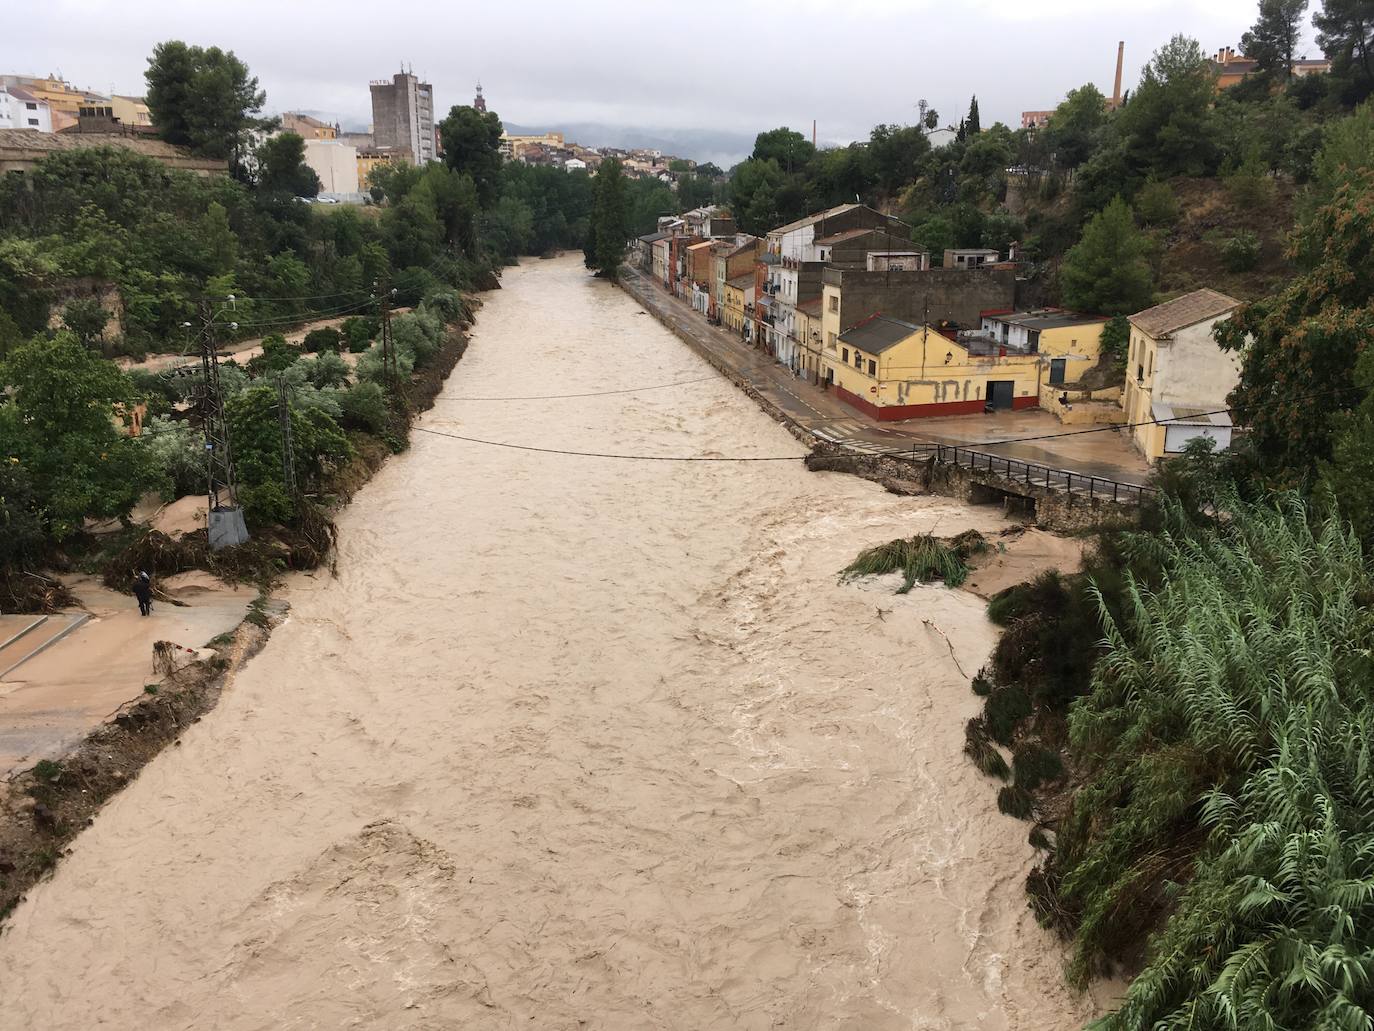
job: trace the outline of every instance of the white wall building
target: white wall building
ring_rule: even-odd
[[[53,132],[51,110],[48,104],[20,87],[0,87],[0,129],[26,129],[49,133]]]
[[[1182,451],[1190,441],[1201,436],[1213,439],[1219,451],[1231,443],[1232,424],[1227,411],[1227,396],[1239,381],[1241,355],[1221,350],[1213,335],[1216,324],[1230,318],[1242,302],[1211,289],[1202,289],[1130,316],[1131,331],[1123,405],[1136,444],[1151,463]]]
[[[355,194],[360,192],[356,147],[330,140],[309,139],[305,141],[305,162],[320,178],[322,194]]]

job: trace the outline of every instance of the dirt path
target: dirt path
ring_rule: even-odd
[[[0,1012],[18,1028],[686,1028],[1074,1028],[1094,1007],[1062,985],[1060,946],[1030,918],[1020,885],[1033,860],[1024,824],[996,813],[994,789],[962,757],[963,723],[977,703],[948,653],[946,635],[966,672],[976,670],[995,640],[977,597],[932,586],[898,598],[889,584],[839,585],[834,574],[864,546],[916,531],[999,530],[1000,516],[940,498],[898,498],[851,476],[806,473],[800,462],[686,463],[592,459],[489,447],[423,433],[370,483],[340,519],[339,579],[301,580],[289,592],[293,613],[207,717],[106,809],[0,936]],[[652,455],[801,456],[801,446],[723,380],[702,380],[704,364],[618,290],[588,280],[574,258],[508,271],[425,428],[535,447]],[[456,401],[621,389],[693,380],[680,388],[560,400]]]

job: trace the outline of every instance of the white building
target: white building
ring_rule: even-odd
[[[51,111],[49,104],[18,86],[0,87],[0,129],[28,129],[48,133],[53,131]]]
[[[1213,334],[1216,324],[1230,318],[1241,302],[1215,290],[1201,289],[1130,316],[1130,338],[1125,389],[1121,400],[1136,444],[1151,463],[1183,451],[1187,444],[1198,437],[1212,438],[1220,451],[1230,444],[1233,431],[1226,398],[1239,381],[1240,354],[1221,350]]]
[[[803,368],[803,345],[799,337],[795,306],[821,294],[820,271],[825,264],[840,260],[834,252],[857,239],[868,239],[875,230],[895,230],[905,239],[908,229],[897,219],[860,204],[850,203],[825,210],[771,231],[767,234],[767,250],[762,260],[769,268],[764,290],[768,297],[759,299],[759,304],[768,310],[765,342],[777,360],[801,376]],[[884,246],[890,248],[890,239]]]
[[[322,194],[360,194],[358,172],[357,148],[349,144],[343,144],[332,140],[306,139],[305,144],[305,162],[319,176]]]
[[[578,158],[571,158],[564,162],[563,168],[567,171],[586,170],[588,166],[586,162]]]

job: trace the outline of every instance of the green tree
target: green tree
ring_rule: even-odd
[[[681,175],[675,184],[679,203],[684,210],[700,207],[711,204],[715,191],[714,184],[708,179],[689,173]]]
[[[232,169],[240,170],[254,134],[272,125],[272,120],[258,117],[267,98],[245,64],[230,51],[192,46],[176,39],[156,45],[144,76],[147,84],[146,101],[158,133],[170,143],[186,146],[205,156],[228,160]]]
[[[1081,87],[1070,91],[1051,116],[1045,131],[1056,165],[1061,168],[1077,168],[1093,153],[1100,141],[1101,131],[1107,120],[1105,97],[1091,82]]]
[[[111,315],[96,298],[83,298],[67,302],[62,311],[63,325],[75,335],[82,345],[99,351],[106,326],[110,320]]]
[[[1136,169],[1154,173],[1159,179],[1182,175],[1199,176],[1214,170],[1218,156],[1209,123],[1209,114],[1214,97],[1213,74],[1197,41],[1178,34],[1155,53],[1142,72],[1142,80],[1117,118],[1129,161]]]
[[[777,193],[786,177],[775,159],[749,159],[739,164],[732,170],[730,184],[730,207],[742,231],[756,235],[762,235],[781,223],[775,220],[778,216]]]
[[[217,201],[209,201],[201,227],[201,236],[211,260],[211,270],[215,273],[226,273],[233,270],[237,261],[238,251],[238,241],[230,225],[226,208]]]
[[[1286,83],[1291,77],[1291,68],[1301,36],[1303,21],[1309,0],[1260,0],[1257,20],[1240,40],[1241,51],[1248,57],[1256,61],[1261,73]]]
[[[751,158],[756,161],[773,161],[781,171],[789,173],[804,171],[816,154],[815,146],[800,133],[785,127],[774,129],[757,134]]]
[[[1350,116],[1330,122],[1325,128],[1322,144],[1313,161],[1312,178],[1308,193],[1307,204],[1313,210],[1329,202],[1339,187],[1356,179],[1364,172],[1374,167],[1374,100],[1358,106]]]
[[[1332,425],[1332,453],[1330,462],[1323,465],[1321,476],[1331,496],[1338,501],[1341,513],[1350,521],[1360,538],[1366,542],[1374,541],[1374,348],[1366,347],[1356,359],[1353,376],[1354,386],[1363,393],[1363,398],[1355,409],[1336,413]]]
[[[1079,242],[1067,254],[1059,272],[1063,300],[1066,305],[1083,312],[1110,315],[1128,314],[1148,307],[1153,297],[1153,277],[1147,257],[1147,242],[1136,226],[1130,207],[1119,196],[1088,223]]]
[[[1362,99],[1374,89],[1374,0],[1324,0],[1321,11],[1315,15],[1313,21],[1318,30],[1317,41],[1327,58],[1333,62],[1333,74],[1350,77],[1355,87],[1355,99]]]
[[[240,496],[247,518],[258,523],[290,521],[295,509],[282,487],[283,442],[279,410],[279,392],[276,386],[250,387],[226,402],[225,409],[234,446],[235,470],[241,485]],[[333,418],[318,408],[302,408],[288,401],[296,478],[301,486],[307,488],[317,485],[324,474],[346,461],[353,452],[348,440]]]
[[[317,174],[305,162],[305,140],[295,132],[283,132],[267,139],[259,147],[256,154],[258,163],[256,182],[260,190],[281,192],[301,197],[313,198],[320,192],[321,184]]]
[[[1230,319],[1218,325],[1216,333],[1221,346],[1242,356],[1240,381],[1229,399],[1237,423],[1247,427],[1249,443],[1265,476],[1278,484],[1310,485],[1319,464],[1331,458],[1333,413],[1356,406],[1364,393],[1354,377],[1356,360],[1374,338],[1374,265],[1368,258],[1374,251],[1374,173],[1366,172],[1354,181],[1341,185],[1332,200],[1299,231],[1298,246],[1314,256],[1315,267],[1291,280],[1279,293],[1241,307]]]
[[[971,99],[970,107],[967,115],[963,122],[965,131],[967,137],[975,136],[981,132],[980,118],[978,102],[975,94]]]
[[[917,178],[921,165],[931,150],[926,134],[920,127],[879,124],[871,132],[867,150],[872,175],[878,187],[889,196],[894,195]]]
[[[0,462],[21,465],[39,501],[47,532],[59,542],[79,530],[85,517],[108,518],[127,515],[142,494],[156,484],[156,474],[142,443],[119,432],[115,420],[120,409],[130,404],[135,394],[129,379],[114,364],[92,353],[69,332],[61,332],[53,340],[37,339],[14,349],[0,364],[0,385],[12,388],[9,398],[0,403]]]
[[[587,267],[594,269],[598,275],[615,280],[622,264],[629,235],[628,227],[629,215],[622,165],[615,159],[608,159],[601,164],[594,181],[594,197],[586,259]]]
[[[499,148],[503,125],[495,112],[480,112],[469,106],[454,106],[439,127],[445,162],[450,168],[472,178],[481,206],[488,207],[494,204],[499,193],[502,161]]]
[[[37,559],[46,542],[41,510],[41,502],[25,469],[15,462],[0,461],[0,570],[22,568]],[[5,457],[1,446],[0,458]]]

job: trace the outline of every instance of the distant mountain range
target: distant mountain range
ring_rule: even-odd
[[[642,148],[659,150],[672,156],[692,159],[699,163],[712,162],[726,170],[749,156],[754,146],[754,134],[696,129],[655,129],[594,123],[567,123],[555,122],[532,126],[504,122],[505,131],[514,135],[533,135],[548,132],[562,132],[567,141],[590,147]],[[332,124],[338,122],[344,131],[365,132],[369,129],[368,121],[337,112],[309,109],[295,109],[299,112]]]
[[[530,135],[548,132],[562,132],[566,140],[588,147],[642,148],[659,150],[672,156],[692,159],[699,163],[712,162],[725,169],[749,156],[754,146],[754,135],[713,130],[644,128],[593,123],[549,123],[538,126],[525,126],[506,122],[504,126],[506,132],[515,135]]]

